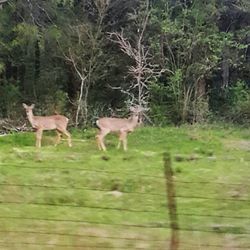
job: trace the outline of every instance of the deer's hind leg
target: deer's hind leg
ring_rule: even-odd
[[[67,136],[68,140],[68,146],[71,147],[72,147],[72,144],[71,135],[66,129],[63,133]]]
[[[56,130],[57,135],[55,145],[56,146],[60,143],[62,135],[62,133],[58,130]]]
[[[123,144],[123,147],[124,151],[127,151],[127,132],[125,131],[120,131],[119,138],[118,146],[116,147],[119,149],[122,141]]]
[[[69,147],[73,147],[72,146],[71,134],[67,131],[66,127],[65,129],[57,128],[57,131],[67,136],[68,144]]]

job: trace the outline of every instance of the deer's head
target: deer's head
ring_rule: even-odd
[[[34,104],[33,104],[29,106],[24,103],[23,102],[23,106],[25,110],[27,115],[31,114],[33,109],[35,106]]]

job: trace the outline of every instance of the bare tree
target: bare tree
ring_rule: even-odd
[[[135,104],[146,108],[148,107],[149,91],[148,89],[149,85],[149,80],[159,75],[162,72],[159,69],[158,65],[152,64],[152,56],[148,47],[145,42],[145,34],[150,15],[149,0],[147,0],[144,6],[144,10],[141,10],[142,14],[143,14],[141,19],[138,14],[133,15],[133,18],[137,19],[137,29],[136,42],[134,43],[125,36],[123,30],[120,32],[112,32],[108,33],[110,40],[119,45],[121,51],[127,55],[133,60],[134,64],[133,66],[129,67],[129,73],[134,79],[126,90],[119,88],[125,93],[136,102]]]
[[[81,110],[84,109],[83,116],[85,123],[87,119],[88,109],[88,99],[89,85],[87,79],[87,77],[93,72],[91,71],[86,72],[88,71],[84,68],[84,62],[73,53],[70,47],[67,52],[69,53],[64,53],[64,56],[66,60],[72,64],[73,68],[80,80],[81,81],[80,86],[79,94],[78,98],[76,102],[76,106],[77,108],[75,118],[75,127],[77,127],[79,123],[79,118]]]
[[[97,25],[94,26],[93,24],[85,22],[81,22],[77,24],[69,26],[69,34],[66,35],[71,37],[69,38],[70,44],[67,45],[67,48],[63,49],[63,54],[66,61],[70,63],[75,74],[80,80],[79,92],[75,102],[72,102],[76,105],[75,124],[76,128],[82,120],[84,125],[86,125],[88,120],[88,113],[89,107],[88,103],[90,86],[94,83],[93,74],[96,71],[100,64],[100,58],[102,55],[101,48],[103,40],[102,37],[103,20],[107,13],[108,8],[110,0],[95,0],[94,2],[98,15]]]

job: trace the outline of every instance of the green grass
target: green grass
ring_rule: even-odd
[[[106,137],[108,151],[104,153],[97,150],[95,139],[95,130],[72,131],[73,147],[68,149],[66,140],[56,147],[53,146],[55,136],[53,132],[44,133],[41,150],[34,149],[35,140],[33,132],[8,135],[0,138],[0,249],[99,249],[100,247],[108,249],[168,249],[170,235],[163,162],[163,152],[170,152],[173,164],[179,225],[180,229],[180,249],[228,249],[240,247],[250,248],[250,130],[236,127],[184,126],[178,128],[174,127],[158,128],[139,128],[128,137],[128,153],[116,149],[117,138],[114,134]]]

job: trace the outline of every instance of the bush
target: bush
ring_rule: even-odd
[[[226,122],[242,124],[249,123],[250,119],[250,90],[246,83],[243,81],[238,81],[233,85],[231,86],[226,89],[221,93],[217,94],[217,97],[214,93],[213,104],[212,102],[213,113],[221,120]]]

